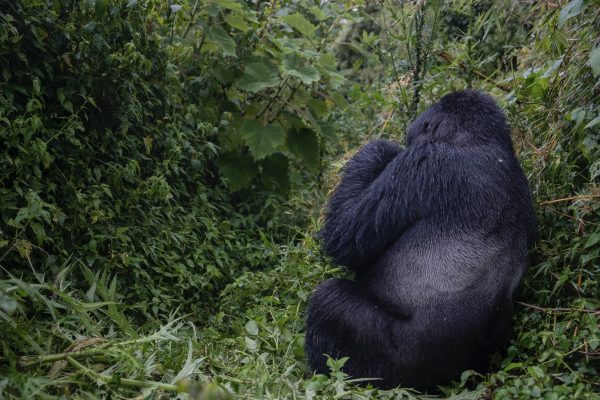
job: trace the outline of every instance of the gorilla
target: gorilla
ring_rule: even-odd
[[[485,370],[491,354],[501,349],[508,340],[514,294],[527,267],[528,247],[535,243],[536,221],[528,183],[515,156],[508,125],[502,111],[491,97],[480,92],[466,90],[448,94],[421,114],[409,126],[405,149],[390,141],[376,140],[366,143],[345,166],[341,180],[328,202],[321,236],[325,253],[336,263],[354,271],[355,280],[331,279],[319,285],[310,298],[307,314],[306,352],[310,368],[318,373],[328,373],[327,356],[334,358],[350,357],[342,369],[353,378],[378,378],[370,383],[381,388],[391,388],[399,385],[425,390],[435,390],[436,385],[448,384],[466,369]]]

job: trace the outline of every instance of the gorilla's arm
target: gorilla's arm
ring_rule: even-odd
[[[375,141],[367,144],[348,162],[341,180],[329,202],[321,235],[324,240],[324,251],[331,257],[335,263],[346,266],[356,272],[360,272],[384,250],[415,218],[413,199],[419,196],[420,188],[416,188],[413,182],[418,182],[417,171],[417,162],[411,160],[411,153],[390,142]]]

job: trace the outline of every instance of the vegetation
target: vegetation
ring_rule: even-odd
[[[384,391],[362,386],[341,371],[344,360],[330,360],[331,377],[309,374],[303,352],[304,312],[309,294],[321,280],[346,273],[322,256],[316,236],[320,210],[344,160],[365,141],[378,136],[402,141],[408,121],[447,91],[472,87],[489,92],[507,109],[515,146],[532,188],[539,220],[539,241],[519,297],[511,341],[506,354],[495,355],[490,374],[465,371],[460,381],[434,395],[465,399],[600,399],[600,8],[596,0],[525,2],[502,0],[316,2],[309,0],[270,2],[231,0],[131,1],[117,0],[15,0],[0,5],[0,398],[105,398],[128,397],[215,399],[236,398],[431,398],[406,388]]]

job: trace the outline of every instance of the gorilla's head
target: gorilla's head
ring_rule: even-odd
[[[407,134],[407,145],[422,143],[445,142],[462,146],[481,144],[493,142],[512,148],[512,144],[510,136],[510,131],[503,113],[494,100],[488,95],[472,90],[465,90],[448,94],[439,101],[431,106],[414,120],[409,127]]]

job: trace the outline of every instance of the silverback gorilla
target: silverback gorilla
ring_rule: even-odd
[[[306,347],[309,364],[315,372],[327,374],[326,355],[336,358],[350,357],[342,369],[353,378],[380,378],[371,383],[384,389],[401,385],[429,391],[458,377],[466,369],[486,369],[490,354],[502,348],[509,333],[514,293],[526,268],[528,248],[535,239],[536,221],[528,184],[515,156],[508,126],[502,111],[488,95],[468,90],[448,94],[418,117],[408,128],[406,149],[391,142],[376,139],[363,146],[344,168],[342,179],[329,200],[321,233],[325,251],[336,263],[347,267],[355,273],[355,280],[331,279],[318,286],[311,298],[307,315]]]

